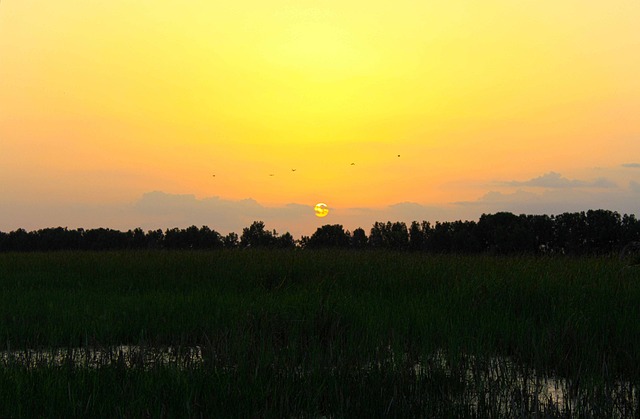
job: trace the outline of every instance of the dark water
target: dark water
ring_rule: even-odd
[[[465,411],[481,416],[488,414],[529,417],[532,412],[538,412],[544,417],[576,416],[593,417],[637,417],[640,412],[637,386],[625,381],[578,383],[568,379],[539,374],[533,369],[520,365],[505,357],[482,358],[470,355],[456,357],[455,365],[441,352],[437,352],[428,358],[419,362],[409,362],[406,356],[396,357],[389,351],[389,358],[382,363],[362,365],[362,371],[390,368],[403,370],[417,380],[431,380],[442,384],[440,388],[451,402],[463,406]],[[176,367],[182,369],[203,368],[207,362],[201,347],[144,347],[132,345],[123,345],[103,348],[62,348],[43,351],[30,350],[0,351],[0,362],[2,366],[19,365],[28,369],[43,367],[71,365],[76,368],[98,368],[112,366],[147,369],[159,366]],[[234,367],[224,366],[219,368],[233,375]],[[291,374],[306,374],[301,368],[296,368]],[[209,367],[216,368],[214,359]]]

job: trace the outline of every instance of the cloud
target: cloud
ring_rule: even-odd
[[[315,219],[312,206],[295,204],[267,207],[252,199],[236,200],[226,200],[218,197],[198,198],[194,195],[172,194],[156,191],[143,194],[139,199],[132,203],[101,204],[59,204],[51,205],[44,203],[10,203],[0,207],[0,231],[11,231],[21,227],[30,230],[50,227],[87,228],[112,228],[124,231],[138,227],[147,230],[174,228],[185,228],[192,225],[201,226],[206,225],[224,235],[231,231],[241,234],[244,227],[248,227],[253,221],[264,221],[267,228],[271,230],[275,229],[281,234],[287,231],[293,234],[309,234],[304,220]]]
[[[376,208],[331,208],[328,216],[324,218],[315,217],[312,205],[293,203],[276,206],[265,206],[253,199],[229,200],[218,197],[198,198],[194,195],[172,194],[158,191],[146,193],[134,202],[104,205],[90,204],[65,204],[49,205],[45,203],[29,204],[10,203],[0,206],[0,231],[11,231],[21,227],[30,230],[50,227],[89,228],[105,227],[124,231],[138,227],[147,230],[206,225],[223,235],[233,231],[239,234],[254,221],[263,221],[268,229],[282,234],[288,231],[296,238],[314,233],[318,227],[327,224],[341,224],[347,231],[362,227],[368,234],[374,222],[401,221],[409,224],[413,221],[437,221],[478,220],[481,214],[508,211],[517,214],[556,214],[594,209],[605,209],[631,214],[637,214],[640,189],[640,183],[631,180],[628,188],[589,190],[577,188],[552,188],[536,192],[519,189],[511,193],[490,190],[477,199],[446,204],[426,205],[414,202],[403,202]]]
[[[497,191],[488,192],[476,200],[459,202],[455,204],[463,207],[476,209],[476,213],[493,213],[501,211],[506,211],[518,214],[557,214],[565,212],[572,212],[585,211],[591,209],[606,209],[623,213],[636,213],[638,209],[638,197],[633,191],[633,181],[629,189],[609,189],[599,192],[588,191],[577,189],[548,189],[538,193],[522,190],[518,190],[512,193],[505,193]],[[640,184],[635,185],[640,188]]]
[[[623,167],[630,168],[640,168],[640,163],[626,163],[628,164],[624,164],[620,165]]]
[[[539,202],[540,195],[534,193],[521,190],[517,190],[516,192],[510,194],[506,194],[496,191],[490,191],[488,192],[477,200],[473,201],[464,201],[456,202],[455,205],[468,206],[474,206],[490,204],[495,205],[503,203],[519,202],[524,203]]]
[[[601,177],[591,181],[577,180],[571,180],[562,176],[560,173],[554,172],[548,172],[548,173],[526,181],[512,181],[502,182],[499,184],[506,186],[526,186],[548,188],[556,188],[560,189],[571,188],[612,188],[616,186],[616,184],[605,178]]]
[[[145,193],[133,206],[135,213],[141,221],[142,227],[152,228],[181,227],[207,225],[219,232],[225,234],[233,230],[239,234],[254,221],[264,221],[268,229],[275,229],[280,233],[287,231],[292,232],[291,227],[299,223],[300,219],[313,215],[312,207],[293,203],[274,207],[267,207],[250,198],[242,200],[227,200],[216,197],[211,197],[199,199],[192,195],[186,195],[170,194],[158,191]]]
[[[331,219],[325,221],[332,224],[341,224],[347,229],[352,231],[356,228],[362,228],[368,233],[372,226],[375,222],[400,221],[404,222],[408,225],[413,221],[421,221],[425,220],[433,223],[436,221],[453,221],[457,219],[456,217],[467,217],[466,212],[474,212],[452,204],[432,205],[424,205],[413,202],[403,202],[384,207],[376,208],[358,208],[336,209]]]

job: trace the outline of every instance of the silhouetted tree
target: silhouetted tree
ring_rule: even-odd
[[[344,231],[343,226],[339,224],[333,225],[326,225],[319,227],[313,235],[309,239],[307,245],[308,248],[321,248],[334,247],[345,248],[349,247],[351,240],[350,234]]]
[[[181,231],[179,228],[173,228],[171,229],[167,229],[164,233],[164,247],[168,249],[183,249],[187,248],[187,244],[185,235]]]
[[[278,237],[276,237],[275,243],[276,247],[284,249],[288,249],[295,248],[296,245],[295,240],[292,235],[288,232],[285,232],[285,233]]]
[[[532,232],[535,245],[535,251],[539,253],[551,253],[555,251],[552,246],[554,241],[554,218],[547,215],[528,215],[524,217],[526,222],[527,228]]]
[[[231,232],[226,236],[225,236],[223,240],[224,246],[226,248],[237,248],[239,244],[239,240],[238,236],[235,232]]]
[[[129,237],[129,247],[136,249],[143,249],[147,247],[147,237],[144,232],[141,228],[135,228],[134,230],[130,230],[126,233]]]
[[[433,233],[433,228],[430,222],[429,221],[425,221],[423,220],[420,224],[420,228],[422,235],[422,241],[423,239],[422,248],[427,251],[433,250],[430,247],[430,245],[431,237]]]
[[[640,220],[637,220],[634,214],[629,215],[625,214],[622,218],[621,222],[622,230],[622,238],[621,236],[622,246],[623,246],[631,242],[640,242]]]
[[[265,229],[264,221],[254,221],[249,228],[244,228],[240,240],[241,247],[271,247],[275,245],[275,238],[273,233]]]
[[[74,250],[79,248],[82,240],[82,233],[76,230],[68,230],[68,228],[56,227],[58,228],[48,228],[29,233],[32,250],[54,251],[57,250]]]
[[[308,236],[302,235],[300,239],[297,241],[297,245],[301,248],[303,249],[307,248],[310,237]]]
[[[154,249],[160,248],[164,246],[164,234],[162,230],[159,229],[155,230],[149,230],[146,235],[146,244],[147,248]]]
[[[535,238],[532,231],[527,228],[526,218],[519,217],[509,212],[499,212],[495,214],[482,214],[477,225],[477,236],[484,248],[491,252],[498,253],[513,253],[532,252],[536,250]]]
[[[448,253],[454,251],[452,244],[451,223],[447,222],[440,222],[436,221],[435,225],[430,230],[426,242],[426,248],[431,251],[437,253]]]
[[[29,233],[24,229],[20,228],[14,231],[13,231],[8,234],[8,240],[10,250],[15,251],[30,251],[34,250],[30,238]]]
[[[351,238],[351,247],[355,249],[361,249],[366,248],[368,243],[368,239],[365,232],[362,228],[356,228],[353,232]]]
[[[408,248],[409,242],[409,236],[407,227],[404,222],[396,222],[391,224],[390,233],[390,248],[396,250],[404,250]],[[387,227],[389,224],[387,222]]]
[[[451,223],[450,222],[447,230],[450,237],[451,250],[456,252],[465,253],[474,253],[483,250],[482,244],[477,236],[477,224],[473,221],[455,221]]]
[[[432,226],[428,221],[412,221],[409,230],[403,222],[375,222],[368,238],[363,228],[358,228],[351,234],[340,225],[327,225],[320,228],[310,237],[304,235],[297,243],[289,232],[279,236],[275,230],[267,231],[262,221],[256,221],[249,227],[244,229],[240,238],[233,232],[224,237],[205,225],[200,228],[193,226],[184,229],[150,230],[146,234],[139,228],[123,232],[104,228],[71,230],[65,227],[47,228],[29,232],[21,228],[7,233],[0,232],[0,251],[21,251],[141,249],[146,248],[188,249],[207,249],[243,247],[291,248],[297,246],[305,248],[330,247],[373,248],[403,250],[424,250],[428,252],[457,252],[464,253],[488,251],[494,253],[541,253],[592,254],[619,252],[627,243],[640,241],[640,223],[633,214],[620,216],[617,212],[599,209],[553,216],[543,215],[517,215],[507,212],[483,214],[478,222],[470,221],[437,222]]]
[[[83,234],[82,247],[88,250],[117,250],[126,248],[127,244],[127,238],[126,234],[117,230],[102,228],[93,229],[85,230]]]
[[[586,224],[585,245],[585,250],[590,254],[598,253],[602,254],[607,253],[611,253],[619,248],[622,234],[622,228],[621,217],[619,213],[600,209],[598,210],[591,210],[587,211],[585,220]]]
[[[200,238],[200,233],[199,228],[194,225],[192,225],[183,230],[179,230],[179,235],[181,236],[181,240],[182,246],[179,248],[197,249],[201,247]]]
[[[583,254],[586,241],[586,216],[584,212],[578,213],[563,213],[555,217],[554,222],[554,237],[553,246],[559,253],[574,254]]]
[[[372,227],[369,238],[369,245],[373,248],[383,248],[397,250],[403,250],[408,248],[409,242],[409,234],[405,223],[403,222],[386,223],[376,222]]]
[[[198,248],[203,249],[212,249],[219,248],[223,247],[223,243],[222,236],[216,231],[211,229],[207,226],[202,226],[199,231],[199,235],[197,245]]]
[[[9,236],[8,234],[0,231],[0,252],[6,252],[10,250],[8,238]]]
[[[422,228],[422,225],[416,221],[413,221],[409,228],[409,249],[415,251],[423,250],[426,245],[426,238]]]
[[[384,233],[385,224],[381,222],[375,222],[370,231],[369,238],[369,246],[372,248],[384,248],[385,244]]]

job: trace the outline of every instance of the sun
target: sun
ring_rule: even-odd
[[[327,216],[329,212],[329,210],[328,206],[324,203],[317,203],[314,208],[315,214],[316,216],[321,218]]]

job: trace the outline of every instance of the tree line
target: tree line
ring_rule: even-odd
[[[233,232],[224,236],[207,226],[144,231],[138,228],[124,232],[107,228],[89,229],[47,228],[28,232],[22,229],[0,234],[0,252],[19,251],[163,249],[303,248],[307,249],[330,248],[359,249],[383,249],[437,253],[476,253],[513,254],[517,253],[586,255],[615,253],[630,243],[640,241],[640,222],[633,214],[629,215],[606,210],[590,210],[585,212],[564,213],[557,215],[518,215],[508,212],[482,215],[478,221],[422,222],[414,221],[409,225],[403,222],[375,222],[367,235],[364,229],[358,228],[351,232],[339,224],[321,226],[310,236],[302,236],[298,241],[289,233],[279,234],[274,230],[267,230],[263,221],[256,221],[244,229],[240,236]]]

